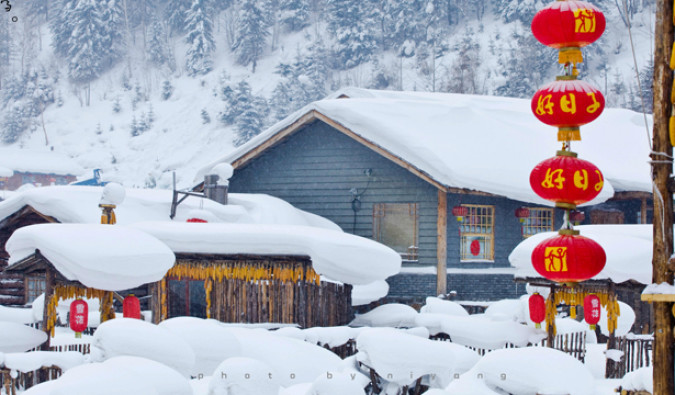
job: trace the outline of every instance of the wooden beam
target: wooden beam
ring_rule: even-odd
[[[42,324],[43,330],[47,335],[47,341],[41,345],[41,350],[45,351],[49,351],[50,345],[51,331],[47,324],[49,320],[49,303],[55,290],[54,271],[51,267],[48,267],[45,274],[45,285],[44,298],[43,315],[43,319]]]
[[[447,208],[447,192],[443,189],[438,189],[438,196],[437,223],[437,286],[436,295],[447,294]]]
[[[648,192],[636,191],[623,191],[619,192],[615,192],[614,196],[609,200],[631,200],[635,199],[637,200],[648,199],[652,199],[652,194]]]
[[[673,273],[666,266],[673,251],[673,205],[672,194],[669,189],[669,179],[673,171],[672,152],[669,136],[669,122],[672,115],[671,91],[673,87],[673,73],[669,66],[673,42],[673,2],[668,0],[656,1],[653,91],[653,141],[651,159],[654,196],[652,283],[673,283]],[[653,383],[654,394],[675,394],[673,354],[675,350],[673,339],[673,325],[675,321],[671,312],[672,302],[654,302],[654,310]]]

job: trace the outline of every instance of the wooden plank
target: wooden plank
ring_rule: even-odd
[[[443,295],[447,293],[447,208],[447,192],[439,188],[438,193],[437,220],[437,284],[436,295]]]
[[[652,303],[650,302],[675,302],[675,294],[641,294],[641,300]]]

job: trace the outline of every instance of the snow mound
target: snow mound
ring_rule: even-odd
[[[347,373],[332,373],[323,375],[317,378],[306,393],[308,395],[365,395],[364,388]]]
[[[617,318],[617,327],[615,331],[615,336],[624,336],[629,333],[635,321],[636,316],[634,311],[628,304],[618,301],[620,314]],[[598,323],[602,334],[609,337],[607,314],[607,310],[603,307],[601,310],[601,317]]]
[[[634,391],[646,391],[653,394],[653,367],[644,367],[628,373],[625,375],[621,381],[621,387],[623,390]]]
[[[46,351],[35,351],[23,353],[11,353],[5,354],[4,364],[6,368],[26,373],[36,370],[43,367],[57,366],[63,370],[68,370],[74,367],[85,363],[85,358],[82,353],[75,351],[58,352]]]
[[[379,306],[368,312],[357,316],[350,322],[349,326],[388,327],[415,327],[415,319],[419,313],[413,308],[407,305],[392,303]]]
[[[235,336],[230,332],[218,324],[217,321],[209,320],[193,317],[175,317],[162,322],[157,326],[168,330],[183,339],[186,343],[190,345],[196,357],[196,362],[191,370],[190,375],[194,377],[205,376],[211,376],[215,370],[225,359],[241,355],[241,346]]]
[[[378,300],[386,296],[389,291],[389,284],[383,280],[375,281],[369,284],[361,285],[353,285],[351,296],[352,306],[358,306],[365,305]]]
[[[31,309],[15,307],[9,307],[0,305],[0,321],[8,322],[12,322],[20,324],[27,324],[42,320],[42,316],[36,319],[33,314]]]
[[[208,395],[278,395],[281,386],[275,370],[267,364],[261,361],[252,358],[240,357],[233,357],[222,362],[216,369],[210,383],[209,388]]]
[[[50,261],[59,272],[69,280],[78,281],[88,287],[104,290],[114,291],[130,289],[148,283],[160,280],[173,265],[176,257],[167,246],[152,236],[139,230],[119,225],[65,224],[40,224],[23,227],[15,231],[6,243],[6,249],[10,255],[10,265],[32,254],[37,250]]]
[[[47,336],[45,332],[20,324],[13,322],[0,321],[0,352],[7,353],[15,353],[24,352],[38,346],[47,341]]]
[[[171,367],[185,376],[189,375],[195,364],[195,354],[191,347],[179,336],[165,328],[136,319],[126,318],[118,318],[101,323],[93,337],[91,361],[102,361],[119,356],[135,356],[150,359]]]
[[[436,313],[452,315],[457,316],[468,316],[469,314],[461,305],[455,302],[447,300],[440,299],[436,297],[427,297],[426,300],[425,305],[420,309],[420,313]]]

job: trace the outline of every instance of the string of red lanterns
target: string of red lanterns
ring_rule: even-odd
[[[532,265],[541,276],[555,282],[573,284],[593,278],[605,267],[606,255],[601,246],[589,238],[582,236],[573,228],[572,221],[579,222],[583,220],[583,213],[575,212],[576,206],[588,202],[597,197],[604,185],[604,178],[600,170],[590,162],[578,158],[577,154],[571,151],[571,142],[581,140],[580,127],[593,121],[604,111],[605,99],[601,92],[590,84],[577,79],[577,64],[583,62],[581,48],[595,42],[604,32],[606,22],[603,13],[596,7],[584,1],[572,0],[557,0],[547,5],[534,16],[531,27],[534,35],[542,44],[559,50],[558,62],[563,65],[563,75],[557,77],[555,81],[544,86],[535,93],[531,102],[531,111],[543,123],[558,128],[557,138],[562,144],[562,149],[552,158],[547,159],[535,166],[530,175],[530,185],[538,196],[555,203],[557,207],[565,210],[563,226],[557,235],[540,242],[532,252]],[[540,319],[541,300],[533,295],[530,299],[530,315]],[[599,317],[599,312],[585,306],[584,313]],[[588,297],[589,307],[593,299]]]

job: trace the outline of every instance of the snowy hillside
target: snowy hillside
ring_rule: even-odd
[[[101,168],[105,178],[117,180],[128,186],[170,187],[172,171],[176,171],[180,188],[190,186],[197,170],[300,107],[344,86],[399,90],[438,91],[504,96],[529,97],[543,83],[552,80],[558,71],[554,52],[535,41],[530,32],[529,21],[546,0],[366,0],[248,0],[235,2],[216,0],[171,1],[73,0],[13,2],[12,11],[0,15],[0,136],[3,145],[20,148],[50,149],[67,154],[86,169]],[[602,89],[610,106],[641,109],[626,20],[630,20],[641,80],[650,83],[649,64],[653,39],[654,0],[628,0],[624,9],[620,1],[591,0],[605,12],[608,28],[602,39],[585,50],[586,63],[580,77]]]

